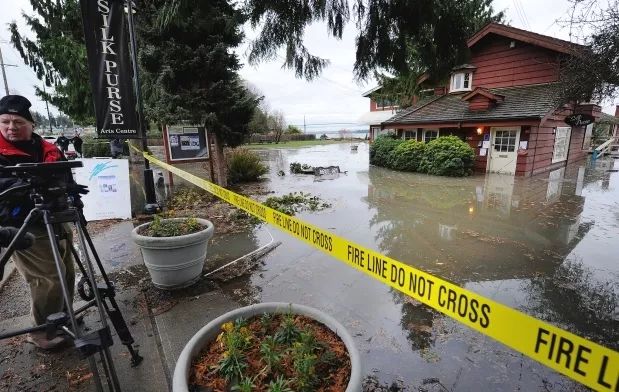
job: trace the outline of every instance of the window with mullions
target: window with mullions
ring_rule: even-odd
[[[409,140],[411,139],[416,140],[417,138],[417,131],[415,130],[404,130],[402,134],[402,138],[405,140]]]
[[[514,152],[516,144],[517,132],[516,130],[506,130],[504,131],[496,131],[494,142],[494,150],[498,152]]]
[[[439,134],[439,131],[437,130],[425,130],[423,136],[423,140],[427,143],[438,138]]]
[[[457,91],[470,91],[472,83],[472,72],[459,72],[454,74],[453,74],[451,78],[451,82],[450,91],[454,92]]]

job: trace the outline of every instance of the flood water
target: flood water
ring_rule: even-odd
[[[458,179],[397,172],[368,165],[368,144],[360,143],[357,152],[352,152],[348,143],[298,149],[257,151],[271,168],[267,187],[279,195],[294,191],[311,192],[333,205],[325,211],[299,214],[305,220],[401,261],[454,282],[471,290],[617,350],[619,345],[619,174],[613,171],[619,164],[612,160],[600,160],[594,164],[585,162],[532,178],[518,178],[502,175],[479,175]],[[519,390],[544,391],[581,390],[579,386],[564,377],[420,304],[411,301],[388,287],[267,225],[260,225],[255,232],[267,231],[284,243],[266,258],[262,267],[249,276],[227,284],[226,289],[242,303],[275,301],[296,302],[320,308],[340,320],[352,333],[359,347],[367,374],[374,374],[384,382],[403,381],[406,385],[433,391]],[[288,174],[291,161],[315,166],[339,166],[345,173],[327,178]],[[244,241],[259,247],[269,236],[251,234]]]
[[[584,162],[527,179],[501,175],[477,175],[466,178],[449,178],[397,172],[368,165],[368,144],[358,142],[358,151],[351,151],[351,142],[295,149],[256,150],[271,169],[264,186],[278,195],[300,191],[319,196],[333,206],[323,211],[299,213],[300,218],[391,257],[616,350],[619,349],[619,171],[619,163],[611,159]],[[411,390],[442,391],[575,391],[586,389],[561,375],[417,302],[264,223],[248,234],[214,237],[208,253],[223,256],[222,261],[233,260],[273,240],[282,242],[252,273],[223,284],[223,289],[241,304],[276,301],[302,303],[328,312],[348,328],[358,345],[366,375],[373,375],[386,384],[399,380]],[[319,177],[289,174],[289,165],[294,162],[316,166],[339,166],[342,174]],[[139,170],[133,171],[132,201],[138,209],[143,204]]]

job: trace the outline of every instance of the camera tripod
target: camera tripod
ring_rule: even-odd
[[[85,220],[80,210],[73,206],[63,186],[33,185],[37,181],[32,181],[27,185],[12,188],[0,194],[0,199],[13,192],[29,190],[35,206],[30,212],[0,260],[0,279],[5,266],[15,249],[15,245],[26,233],[31,225],[38,223],[45,225],[59,278],[66,310],[48,316],[45,323],[35,327],[18,330],[0,335],[0,340],[33,332],[45,331],[49,340],[61,334],[65,334],[72,340],[75,348],[81,357],[88,360],[97,391],[104,391],[103,379],[107,385],[107,390],[116,392],[121,390],[109,347],[113,345],[113,341],[108,318],[114,328],[122,344],[126,346],[131,356],[131,366],[137,366],[143,359],[133,347],[134,340],[115,299],[115,288],[106,273],[88,232],[85,227]],[[78,284],[78,293],[86,303],[77,309],[73,309],[70,289],[65,275],[59,244],[63,231],[61,225],[74,224],[82,257],[72,244],[68,245],[82,276]],[[80,325],[79,316],[91,308],[95,308],[99,318],[99,327],[86,333]],[[63,168],[82,166],[81,162],[61,162]],[[100,364],[104,378],[102,378],[96,359],[98,353],[100,357]],[[102,282],[97,282],[95,264]]]

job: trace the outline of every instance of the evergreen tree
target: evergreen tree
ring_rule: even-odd
[[[466,40],[478,29],[491,20],[502,20],[503,14],[494,12],[491,0],[397,0],[393,1],[375,0],[246,0],[246,7],[253,27],[261,26],[261,32],[252,45],[249,58],[251,63],[274,58],[280,48],[285,49],[285,66],[295,70],[297,75],[310,79],[316,77],[327,64],[327,60],[312,55],[303,44],[303,37],[306,27],[317,21],[326,21],[329,33],[339,39],[347,23],[354,22],[358,30],[355,69],[356,78],[365,80],[376,71],[385,71],[394,75],[408,75],[411,69],[427,71],[438,80],[448,74],[452,67],[467,60]]]
[[[10,24],[11,42],[18,51],[23,60],[47,86],[55,88],[53,93],[47,93],[35,86],[37,95],[48,101],[65,113],[81,123],[94,123],[94,110],[88,72],[84,36],[80,8],[78,0],[30,0],[31,6],[36,14],[30,15],[23,13],[23,19],[34,34],[34,39],[29,38],[31,32],[20,32],[15,22]]]
[[[237,71],[240,67],[239,60],[232,50],[243,41],[241,27],[244,21],[243,14],[226,0],[203,1],[185,5],[158,0],[144,0],[137,15],[138,35],[140,42],[140,64],[142,68],[146,118],[162,123],[184,123],[204,124],[208,131],[215,136],[217,148],[214,152],[219,163],[217,179],[221,186],[226,184],[223,145],[236,146],[242,143],[249,132],[248,127],[260,98],[248,92]]]

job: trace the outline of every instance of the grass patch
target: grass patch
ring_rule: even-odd
[[[326,145],[344,143],[350,143],[352,140],[308,140],[304,141],[290,141],[277,143],[265,143],[247,144],[242,146],[249,149],[271,149],[290,148],[309,147],[307,146]],[[353,139],[353,142],[363,142],[363,139]]]

